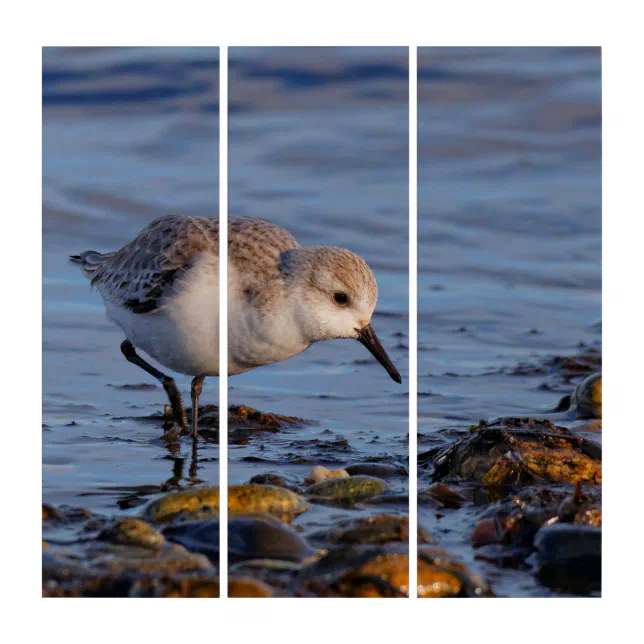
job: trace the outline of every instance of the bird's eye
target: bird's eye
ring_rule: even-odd
[[[348,298],[347,294],[341,292],[337,292],[333,294],[333,299],[335,303],[341,306],[346,306],[348,303]]]

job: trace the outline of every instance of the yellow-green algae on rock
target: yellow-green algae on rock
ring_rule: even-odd
[[[133,517],[130,517],[116,521],[113,525],[107,527],[100,533],[98,539],[117,544],[126,545],[134,545],[154,549],[158,549],[167,544],[165,537],[155,528],[141,519]]]
[[[390,490],[391,488],[384,480],[374,477],[358,475],[334,479],[326,479],[309,487],[306,491],[309,496],[313,498],[340,501],[357,501],[381,494]]]
[[[576,389],[571,400],[571,407],[575,408],[577,418],[584,419],[602,418],[602,373],[597,373],[586,378]]]
[[[301,496],[290,490],[277,486],[248,483],[243,485],[229,486],[228,509],[230,514],[268,514],[287,522],[309,509],[308,505]]]
[[[144,513],[147,518],[156,522],[169,522],[179,514],[183,512],[193,513],[206,508],[217,514],[219,509],[219,486],[213,486],[211,487],[195,487],[185,490],[170,493],[156,500],[146,507]]]
[[[308,509],[307,503],[297,494],[284,488],[270,485],[250,484],[230,486],[228,490],[228,509],[230,514],[268,514],[287,522]],[[145,517],[157,522],[169,522],[181,513],[187,513],[191,519],[196,512],[203,515],[204,511],[211,516],[216,516],[219,511],[219,486],[198,487],[171,493],[151,503],[145,510]]]

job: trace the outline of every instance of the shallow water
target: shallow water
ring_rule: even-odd
[[[114,513],[130,506],[132,492],[151,493],[183,467],[187,478],[193,458],[190,441],[172,450],[159,440],[161,422],[135,418],[162,412],[165,394],[146,373],[126,362],[118,349],[123,333],[106,320],[102,300],[76,268],[68,264],[67,256],[88,249],[107,251],[121,247],[155,217],[178,212],[202,215],[218,215],[218,50],[214,48],[130,48],[46,49],[43,56],[43,501],[53,504],[65,504]],[[197,477],[215,483],[218,479],[218,448],[214,443],[199,443]],[[204,402],[216,402],[216,379],[208,383]],[[188,378],[176,378],[185,394],[189,392]],[[122,388],[143,383],[149,388]]]
[[[576,355],[589,347],[601,348],[601,65],[599,49],[503,48],[422,48],[419,53],[419,359],[419,452],[444,442],[447,429],[464,429],[479,420],[503,416],[529,416],[555,407],[560,397],[574,387],[542,374],[520,375],[515,372],[519,364],[537,365],[547,357]],[[440,543],[469,560],[475,570],[498,577],[493,569],[472,561],[472,550],[463,543],[471,526],[459,512],[439,519],[422,506],[419,515],[439,538]],[[509,572],[495,580],[494,590],[500,594],[522,595],[547,593],[524,575]],[[601,432],[589,431],[588,436],[601,441]]]
[[[290,230],[302,245],[329,245],[349,248],[366,259],[376,275],[380,292],[373,325],[381,341],[404,378],[398,386],[359,343],[351,340],[319,343],[290,360],[229,379],[230,404],[247,404],[259,409],[316,421],[309,426],[253,439],[247,444],[229,446],[229,483],[247,482],[254,474],[272,472],[300,485],[314,465],[323,464],[332,469],[363,461],[382,461],[406,465],[408,457],[408,58],[406,48],[229,49],[229,210],[232,215],[258,216],[272,220]],[[298,518],[296,525],[313,524],[347,512],[318,507]],[[407,492],[408,481],[404,477],[390,482],[396,491]],[[407,513],[406,502],[392,510]]]

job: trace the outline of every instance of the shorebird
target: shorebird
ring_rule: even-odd
[[[188,431],[188,421],[182,398],[173,378],[156,369],[137,353],[138,348],[172,371],[191,376],[192,432],[196,438],[198,425],[198,402],[206,376],[219,376],[219,223],[217,218],[172,216],[155,219],[135,239],[116,252],[87,251],[69,258],[102,294],[108,318],[126,334],[120,348],[125,358],[160,381],[168,395],[176,425],[182,434]],[[228,221],[228,375],[233,375],[290,358],[318,341],[345,338],[361,341],[398,384],[402,379],[370,325],[378,295],[376,279],[365,261],[349,250],[325,246],[302,247],[286,229],[264,219],[233,217]]]

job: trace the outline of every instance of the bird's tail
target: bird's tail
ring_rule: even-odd
[[[114,253],[108,253],[102,254],[92,250],[83,252],[79,255],[73,255],[69,256],[69,260],[71,263],[80,267],[82,272],[85,277],[91,280],[97,271],[105,261],[113,257]]]

